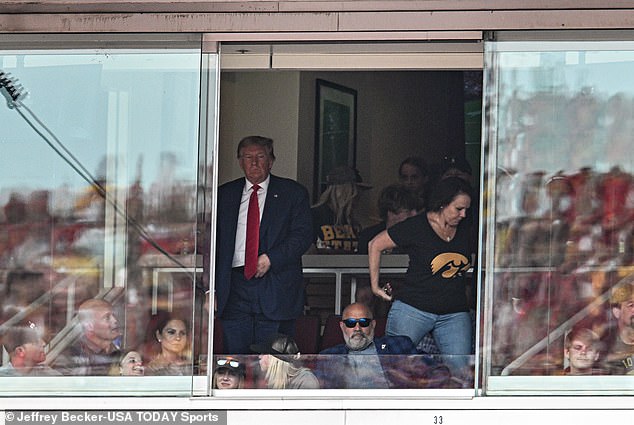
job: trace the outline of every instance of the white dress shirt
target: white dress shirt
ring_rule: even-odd
[[[244,266],[245,262],[246,229],[249,200],[251,195],[253,184],[247,180],[246,181],[242,194],[237,222],[234,252],[232,267],[239,267]],[[260,218],[261,221],[270,179],[270,174],[266,180],[259,184],[260,188],[258,192],[258,199]]]

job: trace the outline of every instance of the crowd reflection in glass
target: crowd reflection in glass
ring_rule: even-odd
[[[42,343],[49,355],[39,360],[39,367],[50,366],[62,375],[139,375],[192,374],[192,323],[196,240],[195,185],[174,178],[174,155],[163,154],[161,179],[143,189],[140,175],[127,187],[114,187],[101,178],[99,185],[107,190],[108,201],[94,185],[72,191],[67,185],[49,190],[40,189],[6,188],[0,191],[0,200],[4,199],[0,212],[0,289],[2,296],[0,315],[0,333],[6,353],[2,361],[3,368],[11,364],[10,358],[25,346]],[[26,327],[40,339],[15,331]],[[172,322],[160,323],[169,311],[173,317]],[[9,335],[28,336],[23,344],[14,345],[21,339]],[[178,334],[174,337],[170,334],[175,328]],[[33,368],[29,375],[41,369]],[[165,273],[152,273],[165,269]]]
[[[601,93],[592,86],[585,86],[576,91],[557,86],[502,94],[498,108],[499,130],[495,187],[488,193],[495,193],[493,309],[491,364],[493,374],[543,375],[548,374],[569,374],[574,369],[574,350],[583,348],[584,360],[593,359],[582,374],[625,374],[627,369],[610,367],[611,349],[620,338],[628,347],[623,356],[634,354],[634,324],[630,322],[626,337],[617,317],[634,301],[626,296],[614,296],[631,280],[633,269],[634,181],[630,156],[632,137],[634,99],[625,93]],[[500,79],[520,78],[521,71],[502,73]],[[571,334],[585,336],[574,343],[566,338]]]

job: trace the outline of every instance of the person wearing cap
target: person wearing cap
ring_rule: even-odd
[[[472,179],[473,175],[472,168],[468,161],[463,157],[445,157],[442,166],[441,175],[440,180],[449,177],[458,177],[464,180],[470,184],[472,184]]]
[[[634,283],[630,282],[626,282],[618,285],[612,289],[610,301],[611,311],[616,321],[617,330],[614,340],[610,346],[606,358],[606,366],[609,370],[611,374],[624,375],[634,375]]]
[[[310,369],[301,366],[300,355],[296,342],[289,335],[278,334],[265,343],[255,344],[250,347],[252,351],[259,354],[259,366],[263,373],[267,388],[272,389],[320,389],[319,382]]]
[[[416,348],[410,339],[405,336],[394,336],[374,337],[376,322],[369,307],[361,303],[354,303],[347,306],[344,310],[341,317],[340,326],[345,343],[328,348],[320,352],[319,362],[316,373],[323,388],[349,388],[353,389],[382,388],[388,388],[392,386],[387,376],[387,369],[393,366],[387,363],[394,358],[385,355],[410,355],[417,354]],[[339,355],[339,357],[328,358],[330,355]]]
[[[360,227],[354,215],[354,205],[361,189],[368,189],[372,187],[363,182],[358,171],[350,166],[342,166],[332,169],[326,176],[327,187],[321,195],[318,203],[312,207],[313,227],[313,239],[318,252],[331,253],[356,253],[358,246],[358,235]]]
[[[292,180],[270,174],[275,158],[272,139],[259,136],[249,136],[241,140],[238,146],[237,155],[244,177],[224,184],[218,188],[216,259],[214,287],[215,291],[214,304],[224,330],[224,345],[227,352],[235,354],[249,354],[249,345],[264,341],[270,336],[280,332],[294,334],[295,321],[304,311],[304,286],[301,258],[311,244],[312,222],[308,192],[303,186]],[[247,227],[259,229],[255,256],[256,260],[255,269],[246,264],[247,252],[247,233]],[[259,214],[259,225],[248,227],[251,198],[257,203]],[[258,216],[256,212],[250,218]]]
[[[234,357],[226,357],[225,356],[216,358],[212,384],[212,388],[217,389],[240,389],[244,388],[245,372],[244,364]]]
[[[45,365],[46,358],[45,347],[46,345],[40,332],[36,326],[32,324],[28,325],[13,326],[3,335],[2,342],[9,355],[9,361],[0,368],[0,376],[57,376],[62,374]]]

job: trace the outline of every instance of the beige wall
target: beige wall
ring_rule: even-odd
[[[276,158],[272,173],[281,176],[296,179],[297,175],[299,78],[299,72],[253,72],[233,73],[227,72],[222,74],[220,94],[219,176],[219,183],[221,183],[243,176],[236,159],[236,147],[241,138],[251,135],[260,135],[273,138]]]
[[[277,160],[273,170],[276,174],[295,178],[313,193],[314,148],[315,144],[315,91],[316,79],[322,79],[357,90],[357,166],[363,179],[375,187],[363,193],[358,208],[363,224],[369,224],[379,219],[375,206],[381,188],[397,180],[397,169],[403,159],[411,155],[423,156],[430,164],[438,163],[445,154],[459,155],[464,153],[464,131],[462,125],[462,97],[455,94],[462,88],[462,73],[450,72],[374,72],[370,71],[350,72],[223,72],[221,89],[220,182],[242,175],[235,160],[235,145],[240,138],[249,134],[262,134],[275,138]]]
[[[175,0],[122,0],[114,1],[92,0],[14,0],[3,2],[0,12],[0,28],[2,32],[28,33],[65,32],[73,33],[120,32],[189,32],[230,33],[274,31],[287,32],[305,32],[318,39],[324,36],[315,33],[339,33],[351,40],[359,40],[359,33],[379,31],[384,33],[403,32],[402,36],[426,39],[431,31],[508,30],[547,30],[631,28],[634,21],[634,9],[630,0],[561,0],[539,1],[495,0],[422,0],[396,1],[374,0],[357,1],[259,0],[242,1],[228,0],[209,1]]]

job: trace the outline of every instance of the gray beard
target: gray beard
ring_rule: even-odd
[[[354,333],[353,335],[346,339],[346,344],[350,350],[355,351],[360,351],[368,347],[372,343],[373,339],[363,333]]]

